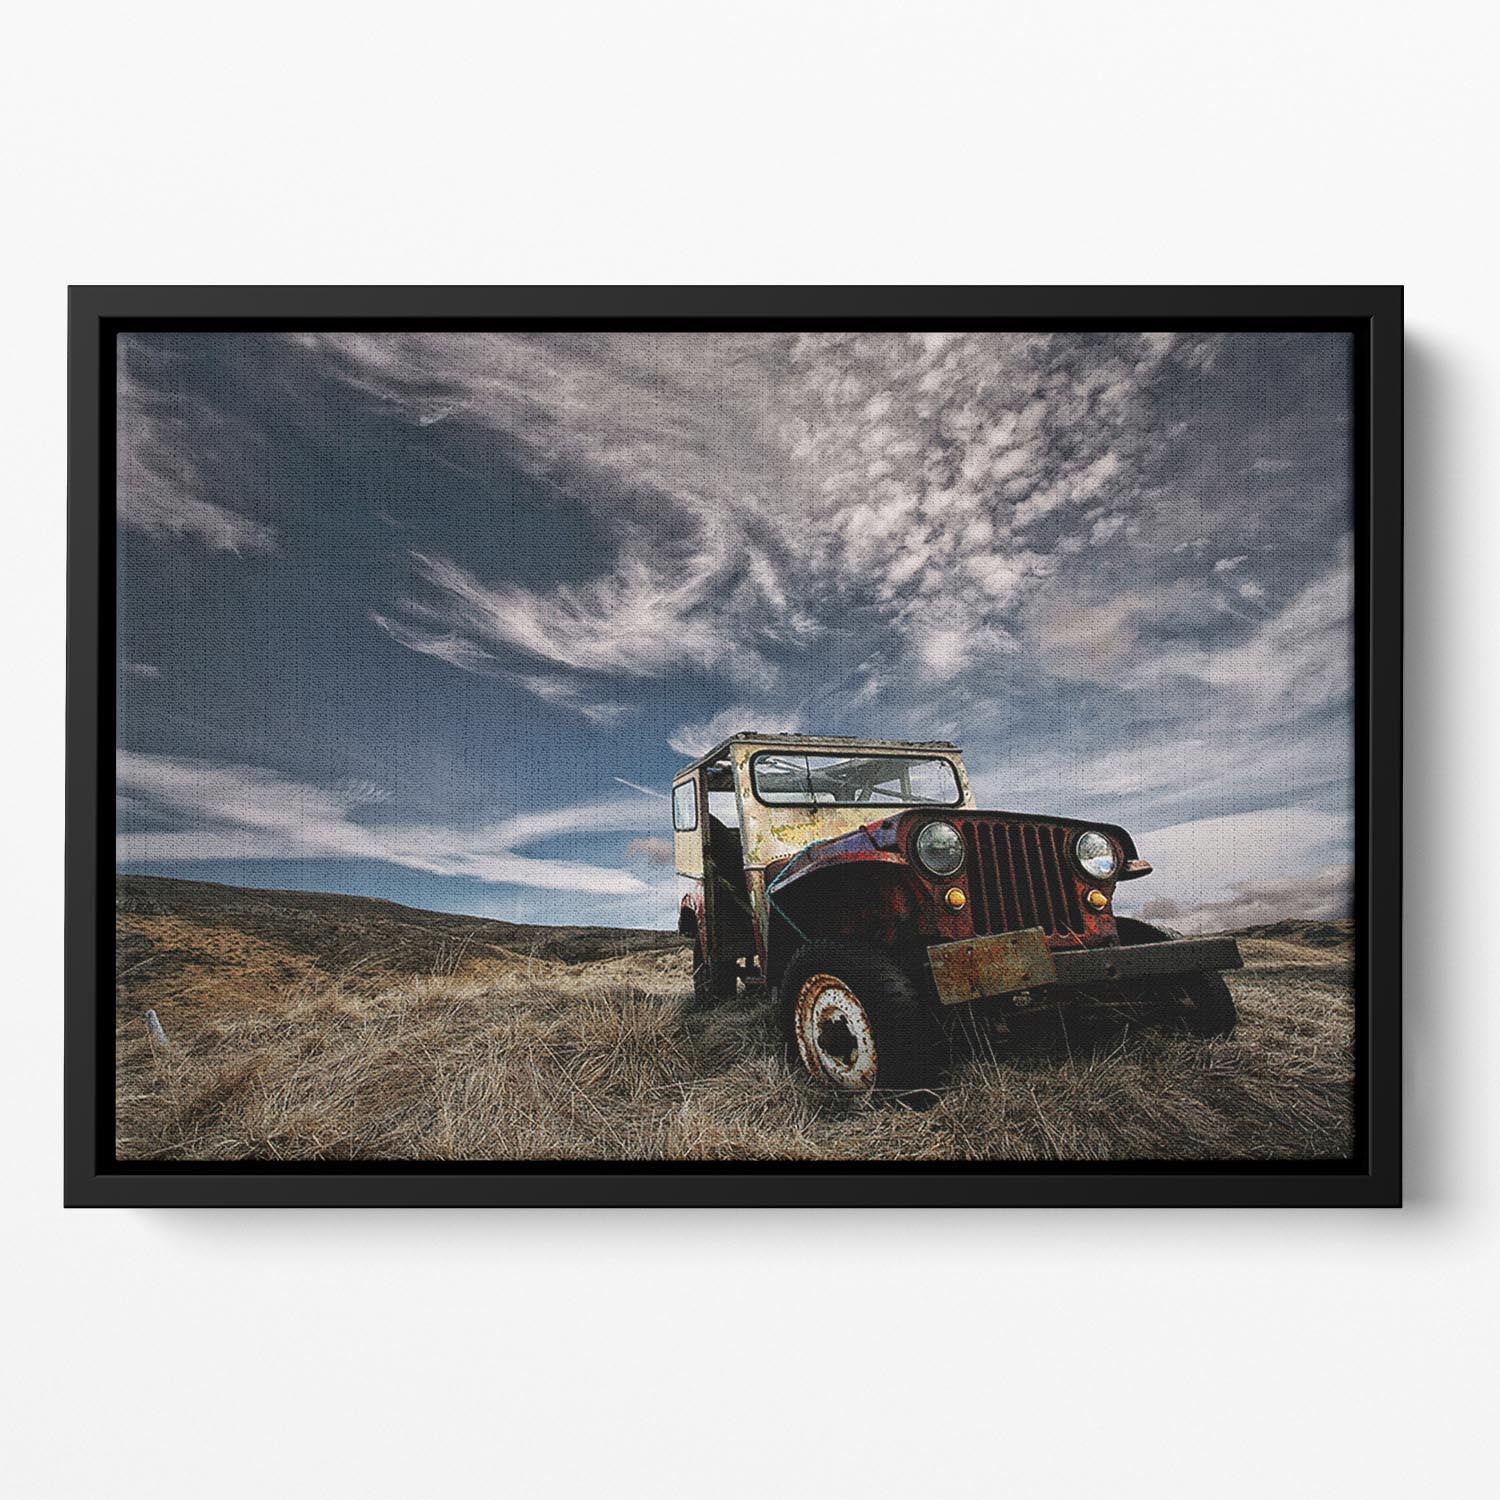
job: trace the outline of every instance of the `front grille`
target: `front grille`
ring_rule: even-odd
[[[1049,935],[1083,934],[1085,923],[1077,882],[1072,875],[1069,843],[1074,831],[1052,823],[1023,820],[964,819],[962,827],[969,869],[969,883],[975,932],[981,935],[1039,927]]]

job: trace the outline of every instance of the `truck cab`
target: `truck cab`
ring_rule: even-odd
[[[978,808],[960,750],[952,743],[746,733],[734,735],[677,774],[672,789],[675,862],[680,885],[679,930],[693,941],[695,1003],[707,1006],[731,998],[741,979],[762,978],[772,992],[789,1045],[817,1080],[843,1090],[930,1087],[940,1071],[958,1008],[1005,1034],[1012,1019],[1037,998],[1056,1004],[1121,1009],[1205,1035],[1226,1035],[1236,1023],[1233,1002],[1218,971],[1241,963],[1232,938],[1182,939],[1113,912],[1117,885],[1152,873],[1127,831],[1117,825]]]

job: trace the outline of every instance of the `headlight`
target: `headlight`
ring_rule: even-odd
[[[1086,873],[1098,879],[1107,879],[1115,873],[1117,866],[1117,856],[1114,846],[1106,836],[1099,832],[1090,830],[1079,835],[1074,846],[1075,856]]]
[[[935,821],[926,824],[916,836],[914,847],[917,860],[930,873],[939,876],[951,876],[962,867],[964,860],[963,841],[958,831],[951,823]]]

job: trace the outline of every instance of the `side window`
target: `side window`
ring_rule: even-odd
[[[673,790],[673,819],[674,829],[678,831],[691,831],[697,827],[697,812],[696,783],[690,780],[676,785]]]
[[[710,789],[707,796],[708,814],[711,820],[715,820],[727,828],[738,829],[740,822],[736,794],[732,791],[719,791]]]

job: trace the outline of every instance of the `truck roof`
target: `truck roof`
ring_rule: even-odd
[[[704,755],[682,767],[673,777],[674,781],[699,768],[722,758],[732,746],[739,743],[750,742],[770,748],[808,750],[829,750],[961,753],[957,744],[945,741],[929,741],[925,742],[826,735],[808,735],[781,733],[763,733],[747,729],[732,735]]]

